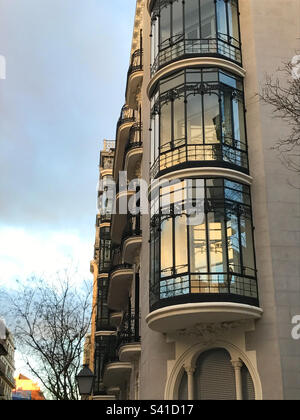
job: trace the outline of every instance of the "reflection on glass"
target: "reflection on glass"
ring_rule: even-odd
[[[151,162],[154,162],[156,160],[155,151],[156,142],[155,139],[156,135],[155,128],[155,121],[153,117],[152,117],[150,122],[151,124],[151,148],[150,152],[151,156]]]
[[[239,233],[239,228],[238,219],[237,215],[231,212],[228,212],[227,219],[227,227],[228,249],[228,256],[229,268],[231,272],[240,273],[241,269],[240,264],[240,256]]]
[[[155,281],[159,281],[158,280],[160,277],[160,263],[159,240],[160,240],[158,232],[156,232],[154,243],[155,243],[154,248],[155,246],[154,255],[154,271]]]
[[[176,147],[176,140],[183,139],[185,138],[185,110],[184,97],[175,100],[174,103],[174,141]]]
[[[152,62],[154,65],[151,71],[156,71],[160,66],[172,61],[181,55],[188,54],[195,54],[218,53],[224,55],[229,58],[240,62],[241,58],[239,38],[239,20],[236,0],[172,0],[168,1],[161,1],[159,7],[154,7],[152,15],[153,22],[152,27]],[[158,25],[155,24],[155,20],[159,21]],[[155,33],[159,27],[159,34]]]
[[[170,21],[170,7],[168,6],[169,7],[164,7],[161,9],[160,16],[160,43],[163,43],[166,39],[170,38],[170,26],[171,28]]]
[[[228,2],[228,17],[229,31],[229,35],[235,39],[236,40],[240,39],[239,38],[239,31],[238,14],[237,5],[236,1],[231,0],[233,1]]]
[[[244,112],[244,108],[243,103],[235,98],[232,102],[233,110],[234,135],[234,139],[236,140],[236,147],[243,150],[246,150],[246,146],[245,141],[246,143],[245,134],[245,127]]]
[[[200,2],[201,28],[201,38],[215,38],[216,36],[215,10],[215,0],[203,0]]]
[[[187,229],[186,216],[181,215],[175,218],[175,263],[177,274],[187,272],[188,270],[188,257],[187,252],[188,250],[186,245],[187,243]]]
[[[226,91],[221,93],[221,99],[222,121],[222,129],[223,141],[227,144],[232,144],[232,115],[231,96],[231,92],[226,92]]]
[[[172,137],[171,134],[171,102],[168,102],[168,103],[161,106],[161,120],[160,124],[161,128],[160,137],[160,145],[162,146],[170,142]]]
[[[255,266],[254,256],[253,239],[252,224],[250,219],[244,216],[240,216],[241,236],[242,254],[243,262],[243,266],[245,269],[245,275],[254,276]]]
[[[189,241],[190,239],[190,267],[192,273],[202,273],[200,272],[206,273],[208,272],[207,261],[206,233],[206,225],[204,219],[202,224],[195,225],[191,225],[189,235],[190,233]]]
[[[257,291],[253,233],[250,203],[250,190],[248,186],[223,178],[200,179],[201,185],[196,187],[204,190],[206,210],[195,218],[183,214],[182,204],[188,199],[193,203],[195,195],[193,190],[199,180],[181,180],[170,186],[161,186],[159,190],[160,204],[156,211],[156,227],[151,235],[151,240],[156,244],[151,249],[151,256],[155,261],[151,263],[151,269],[155,274],[154,294],[159,295],[159,299],[165,299],[188,294],[234,294],[247,297],[257,298]],[[167,192],[171,197],[171,203],[166,214],[162,205],[166,200]],[[186,194],[182,191],[187,185],[192,191]]]
[[[155,161],[158,157],[159,155],[159,140],[160,142],[159,135],[159,116],[157,112],[154,117],[154,128],[155,134],[154,139],[155,143],[154,152],[154,157]]]
[[[184,84],[184,74],[185,73],[181,72],[178,74],[173,75],[169,77],[168,77],[160,83],[160,94],[161,94],[177,87]]]
[[[203,142],[202,107],[201,95],[191,95],[188,97],[187,108],[187,144],[202,144]]]
[[[161,268],[162,274],[161,272],[162,277],[166,277],[171,275],[171,267],[173,267],[173,256],[172,245],[173,241],[172,228],[172,219],[170,218],[163,221],[161,225]]]
[[[227,25],[226,6],[224,0],[217,0],[217,5],[216,3],[217,11],[217,22],[218,32],[221,34],[227,34]]]
[[[152,233],[151,241],[150,246],[150,274],[151,272],[150,280],[152,285],[155,284],[155,246],[156,245],[155,238],[155,233]]]
[[[204,123],[205,129],[205,143],[215,143],[220,140],[220,119],[219,100],[217,94],[205,94],[204,97],[204,113],[205,119]]]
[[[226,256],[226,246],[225,225],[224,216],[220,213],[208,213],[208,226],[209,248],[210,272],[216,272],[223,273],[227,271]]]
[[[172,15],[173,19],[173,25],[172,29],[173,31],[172,36],[174,37],[183,33],[183,8],[182,1],[180,0],[175,0],[173,3]]]
[[[187,0],[185,7],[185,35],[186,39],[190,39],[192,40],[199,39],[199,1],[197,0]]]
[[[241,83],[238,78],[217,70],[208,71],[208,69],[190,69],[185,72],[181,72],[165,78],[158,84],[155,96],[156,100],[152,102],[152,110],[160,109],[160,115],[156,116],[154,125],[155,135],[152,135],[152,141],[158,142],[158,137],[160,142],[160,149],[156,146],[152,150],[152,156],[160,150],[159,162],[157,155],[152,165],[156,164],[150,176],[156,176],[158,172],[188,161],[206,161],[210,160],[223,161],[248,169],[244,114],[244,104],[242,94],[233,90],[235,85]],[[185,73],[187,79],[186,90],[183,89]],[[219,83],[219,90],[214,86]],[[218,76],[222,81],[218,83]],[[160,136],[158,129],[160,123]],[[206,91],[211,86],[212,90]]]

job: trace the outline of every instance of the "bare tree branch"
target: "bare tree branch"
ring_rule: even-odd
[[[272,106],[274,113],[272,117],[283,120],[289,129],[288,134],[284,137],[279,139],[272,149],[277,151],[282,162],[289,170],[300,174],[300,71],[298,78],[295,69],[293,62],[283,63],[283,66],[277,70],[277,77],[268,75],[267,74],[265,84],[259,96],[264,103]]]
[[[80,367],[82,356],[84,341],[90,327],[92,308],[92,287],[86,283],[82,289],[72,287],[71,277],[66,270],[63,279],[59,275],[54,284],[49,284],[42,279],[34,277],[19,285],[19,291],[9,294],[11,316],[15,321],[14,335],[19,349],[24,355],[28,367],[55,400],[74,400],[79,398],[75,377]]]

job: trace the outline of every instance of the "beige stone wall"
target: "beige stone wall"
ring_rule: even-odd
[[[253,180],[252,192],[259,285],[261,306],[264,310],[263,318],[258,322],[256,332],[248,336],[248,347],[257,349],[258,367],[263,387],[263,395],[265,399],[274,398],[300,398],[300,345],[291,338],[291,319],[293,314],[300,314],[300,267],[299,263],[300,247],[299,225],[300,209],[300,194],[298,190],[290,186],[289,182],[296,184],[296,176],[287,170],[279,160],[276,153],[270,149],[287,129],[280,120],[274,120],[270,107],[261,104],[255,96],[264,84],[266,73],[273,74],[282,63],[291,59],[299,47],[300,27],[300,0],[241,0],[240,4],[243,53],[243,65],[246,71],[245,86],[250,169]]]

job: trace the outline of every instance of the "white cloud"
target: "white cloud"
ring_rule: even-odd
[[[92,253],[93,247],[90,242],[82,240],[76,232],[46,231],[39,232],[26,230],[21,228],[7,227],[0,227],[0,285],[4,285],[10,287],[16,279],[23,280],[33,275],[42,276],[47,279],[53,277],[57,272],[71,267],[77,270],[77,274],[74,279],[75,282],[90,278],[89,267],[89,262],[92,258]]]

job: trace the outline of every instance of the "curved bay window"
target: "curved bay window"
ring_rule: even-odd
[[[195,55],[216,56],[220,55],[240,64],[241,62],[241,51],[239,21],[238,0],[156,0],[153,5],[151,16],[152,20],[152,37],[151,52],[152,74],[154,74],[158,69],[167,64],[178,59]]]
[[[168,171],[194,165],[198,162],[203,166],[223,166],[248,173],[248,161],[245,119],[245,111],[242,79],[229,73],[216,68],[192,68],[178,72],[159,81],[153,94],[151,104],[151,177],[154,178]]]
[[[258,307],[258,297],[251,207],[250,188],[246,185],[221,178],[212,178],[208,179],[187,179],[160,186],[154,193],[151,202],[151,271],[150,300],[151,312],[161,307],[183,303],[215,301],[226,301],[250,304]]]

